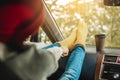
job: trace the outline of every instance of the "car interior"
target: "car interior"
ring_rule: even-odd
[[[120,20],[120,0],[48,0],[44,0],[45,16],[45,20],[40,30],[32,37],[30,39],[31,42],[39,42],[54,43],[62,40],[66,38],[70,33],[65,33],[64,31],[70,32],[73,28],[75,28],[79,20],[85,20],[89,25],[88,24],[89,29],[89,33],[86,45],[86,53],[83,64],[80,77],[79,76],[79,80],[120,80],[120,36],[119,38],[120,32],[120,28],[119,24]],[[67,61],[69,57],[69,56],[65,57],[60,58],[59,63],[59,67],[56,72],[49,77],[48,76],[48,80],[58,80],[58,79],[62,74],[64,72]],[[1,68],[0,69],[1,72],[6,73],[4,72],[9,73],[9,75],[5,74],[1,74],[6,76],[3,77],[14,75],[3,65],[5,64],[0,64]],[[62,16],[58,15],[59,12],[54,12],[56,9],[56,11],[60,11],[62,10],[66,12],[62,12],[61,13]],[[68,21],[70,21],[63,24],[62,25],[62,21],[65,22],[64,18],[69,18],[65,20]],[[67,13],[67,11],[72,13],[68,13],[70,14],[75,14],[71,16],[73,17],[71,18]],[[80,10],[75,10],[81,14],[76,13],[74,9],[78,9]],[[87,11],[82,11],[85,9]],[[66,27],[61,27],[63,26],[68,26]],[[66,2],[69,1],[69,4]],[[75,6],[73,5],[77,5],[77,7]],[[93,5],[92,7],[89,5]],[[64,13],[66,14],[64,15],[62,15]],[[62,5],[60,4],[61,2],[62,4]],[[67,5],[67,7],[64,6]],[[74,11],[69,11],[72,10]],[[105,32],[107,31],[108,33]],[[63,2],[64,1],[64,5]],[[71,24],[71,28],[70,26]]]
[[[94,43],[97,45],[91,45],[87,44],[86,53],[86,54],[83,65],[81,73],[79,80],[120,80],[120,50],[119,46],[118,48],[109,47],[105,47],[105,45],[107,41],[106,39],[107,35],[101,33],[99,34],[95,34],[94,37]],[[42,28],[52,43],[54,43],[56,42],[64,39],[64,37],[57,24],[51,12],[47,6],[48,5],[44,2],[46,12],[45,19],[45,23],[44,23]],[[61,58],[59,61],[59,69],[52,75],[47,79],[49,80],[57,80],[64,71],[67,60],[69,56],[67,57]],[[104,6],[113,7],[119,7],[120,5],[120,0],[103,0],[103,2]],[[33,40],[38,37],[36,36],[32,37]]]

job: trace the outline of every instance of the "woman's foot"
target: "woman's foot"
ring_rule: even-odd
[[[60,43],[60,45],[68,48],[68,49],[72,49],[76,40],[76,35],[77,29],[74,29],[69,37],[57,43]]]
[[[79,22],[79,24],[77,28],[77,35],[76,33],[77,38],[75,42],[74,46],[78,44],[80,44],[84,47],[82,48],[85,48],[87,35],[88,31],[88,30],[87,26],[85,22]]]

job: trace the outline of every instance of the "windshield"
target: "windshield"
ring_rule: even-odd
[[[94,45],[95,45],[94,35],[96,34],[100,34],[102,33],[106,34],[106,41],[105,46],[108,47],[120,47],[120,25],[120,7],[106,6],[104,6],[103,1],[104,0],[45,0],[45,1],[49,8],[58,25],[64,36],[65,37],[69,36],[70,33],[72,29],[76,27],[78,25],[79,21],[83,20],[87,23],[89,31],[89,32],[87,40],[87,44]]]

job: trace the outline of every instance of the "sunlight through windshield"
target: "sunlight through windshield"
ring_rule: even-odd
[[[106,34],[106,46],[109,47],[120,47],[120,29],[120,11],[120,7],[114,7],[106,6],[103,4],[103,0],[45,0],[51,12],[57,23],[60,28],[60,29],[65,37],[69,36],[71,30],[77,26],[78,26],[79,21],[83,20],[84,21],[86,22],[88,26],[89,32],[87,40],[87,44],[94,45],[95,45],[94,36],[95,34],[99,34],[103,33]]]

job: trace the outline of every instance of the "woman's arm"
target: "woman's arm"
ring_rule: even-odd
[[[23,80],[46,80],[46,78],[56,71],[58,67],[58,61],[61,56],[63,52],[63,50],[62,49],[58,47],[50,48],[48,50],[40,49],[38,50],[34,47],[33,47],[29,48],[29,49],[25,51],[20,53],[18,52],[12,52],[10,53],[14,53],[18,54],[14,56],[15,57],[10,58],[3,62],[9,67],[7,68],[9,68]]]

